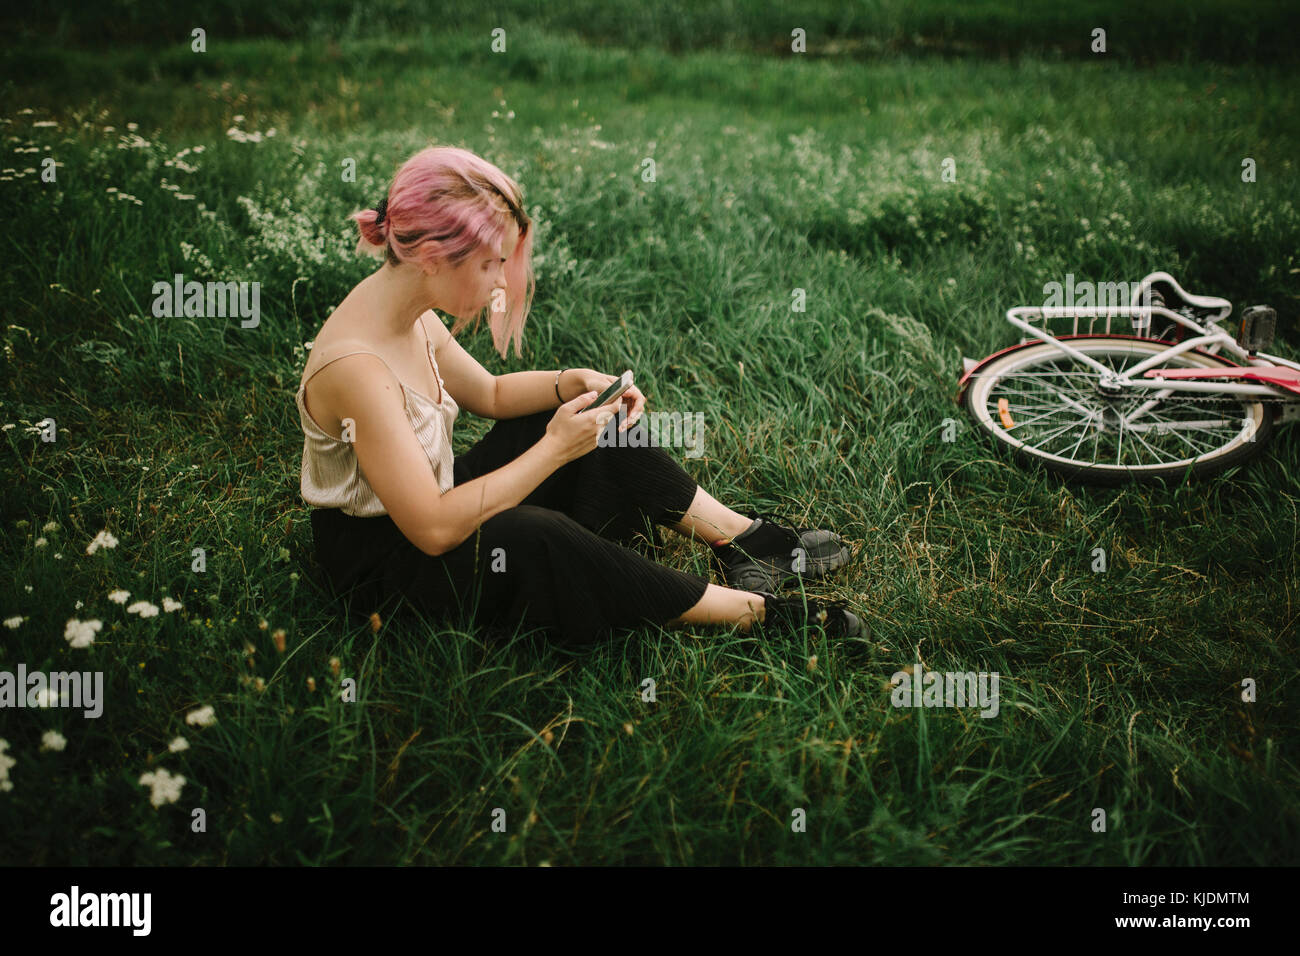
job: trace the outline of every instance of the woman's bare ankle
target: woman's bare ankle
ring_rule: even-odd
[[[740,627],[744,631],[748,632],[755,618],[760,622],[765,619],[765,603],[762,595],[709,584],[705,593],[697,604],[669,624],[716,624]]]
[[[747,606],[752,609],[747,611],[742,617],[739,625],[742,630],[748,633],[751,629],[755,619],[760,623],[765,620],[765,600],[762,595],[749,592],[745,592]]]

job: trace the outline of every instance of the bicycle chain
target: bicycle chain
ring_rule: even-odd
[[[1175,400],[1179,402],[1208,405],[1213,404],[1221,404],[1225,402],[1240,403],[1259,403],[1269,405],[1283,405],[1300,401],[1300,395],[1290,398],[1278,395],[1266,396],[1243,396],[1238,399],[1225,396],[1218,396],[1207,394],[1203,397],[1196,396],[1194,392],[1189,391],[1181,394],[1175,393],[1176,397],[1170,396],[1157,400],[1162,402]],[[1134,393],[1127,396],[1116,396],[1117,398],[1126,397],[1141,401],[1141,396]],[[995,384],[989,395],[990,399],[996,398],[995,391],[998,385]]]
[[[1195,404],[1219,404],[1224,402],[1243,403],[1259,403],[1269,405],[1283,405],[1295,402],[1300,402],[1300,395],[1290,398],[1281,395],[1259,396],[1242,396],[1239,400],[1230,397],[1207,394],[1203,397],[1197,397],[1195,392],[1188,391],[1181,394],[1175,393],[1177,401]],[[1174,400],[1174,396],[1168,396],[1158,401],[1165,401]],[[1140,400],[1140,396],[1135,393],[1127,397]],[[1005,380],[1006,376],[999,376],[999,382]],[[1241,379],[1233,379],[1229,381],[1240,383]],[[1142,381],[1155,381],[1155,379],[1144,379]],[[1195,381],[1206,381],[1201,378]],[[991,390],[990,398],[994,397]]]
[[[1221,404],[1225,402],[1274,405],[1284,405],[1291,401],[1300,401],[1300,394],[1293,400],[1278,396],[1244,396],[1236,398],[1208,395],[1204,397],[1191,397],[1194,393],[1189,392],[1176,396],[1170,396],[1157,400],[1162,402],[1173,400],[1195,404]]]

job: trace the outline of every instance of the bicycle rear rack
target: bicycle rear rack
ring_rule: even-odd
[[[1209,330],[1183,315],[1160,305],[1146,306],[1111,306],[1104,310],[1062,306],[1024,306],[1011,308],[1006,314],[1007,320],[1030,335],[1022,335],[1019,344],[1067,335],[1136,335],[1144,337],[1154,317],[1161,317],[1186,328],[1198,336],[1212,334]],[[1046,326],[1049,319],[1072,318],[1071,332],[1056,331]],[[1130,322],[1113,329],[1112,321],[1118,318],[1129,318]],[[1087,320],[1087,330],[1080,330],[1080,320]],[[1040,319],[1042,328],[1034,326],[1032,319]],[[1214,352],[1219,346],[1215,343],[1207,350]],[[1098,322],[1105,323],[1099,328]]]
[[[1178,306],[1195,308],[1207,313],[1203,316],[1208,326],[1213,327],[1231,314],[1233,304],[1220,297],[1194,295],[1182,288],[1174,277],[1166,272],[1158,271],[1149,274],[1137,283],[1080,283],[1088,294],[1084,297],[1090,301],[1094,298],[1091,290],[1096,289],[1097,305],[1067,306],[1018,307],[1007,312],[1008,320],[1027,331],[1034,332],[1032,322],[1018,323],[1015,317],[1041,320],[1046,335],[1135,335],[1148,338],[1153,318],[1161,317],[1198,335],[1211,334],[1211,329],[1168,307],[1162,287],[1169,292]],[[1068,318],[1073,320],[1070,332],[1055,331],[1047,326],[1048,319]],[[1067,299],[1074,299],[1075,285],[1070,274],[1063,292]],[[1130,318],[1129,327],[1122,330],[1112,327],[1112,319]],[[1120,305],[1118,292],[1128,286],[1127,301]],[[1039,338],[1022,336],[1019,345]],[[1087,329],[1080,331],[1080,321],[1087,319]],[[1215,344],[1208,349],[1213,353],[1219,346]]]

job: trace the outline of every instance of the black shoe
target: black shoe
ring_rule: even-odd
[[[727,587],[754,592],[779,590],[787,583],[819,578],[849,561],[850,551],[838,534],[823,530],[785,526],[775,515],[764,513],[756,517],[751,527],[724,545],[711,545],[712,561]]]
[[[850,639],[861,642],[869,639],[870,631],[844,603],[808,597],[805,602],[801,596],[782,597],[766,591],[755,591],[764,598],[764,620],[756,625],[766,629],[794,633],[805,625],[812,627],[822,627],[830,639]]]

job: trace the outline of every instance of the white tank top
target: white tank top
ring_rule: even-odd
[[[304,438],[300,485],[303,499],[311,506],[319,508],[339,508],[346,514],[358,517],[372,517],[387,514],[386,509],[365,478],[351,443],[329,435],[313,420],[306,407],[305,392],[307,382],[326,366],[339,359],[354,354],[379,354],[368,350],[356,350],[335,357],[320,367],[300,385],[296,397]],[[427,341],[427,352],[438,382],[443,402],[438,402],[399,383],[403,391],[406,412],[417,439],[425,451],[440,489],[444,494],[454,486],[451,434],[460,407],[447,392],[436,363],[432,341]]]

